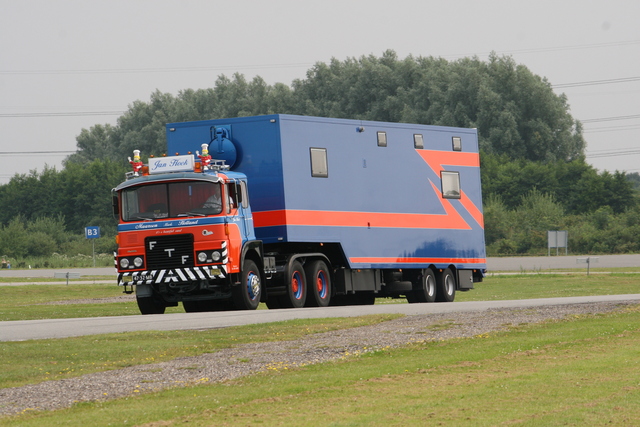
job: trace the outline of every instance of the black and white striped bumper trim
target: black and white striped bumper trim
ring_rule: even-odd
[[[217,279],[224,279],[226,275],[225,265],[211,267],[196,267],[140,271],[121,273],[118,274],[118,286],[133,285],[171,283],[186,283],[200,280]]]

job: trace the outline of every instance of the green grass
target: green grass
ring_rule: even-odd
[[[475,289],[467,292],[456,292],[456,301],[474,301],[507,300],[580,296],[633,294],[640,293],[640,274],[626,273],[613,273],[609,274],[595,274],[587,276],[583,274],[533,274],[495,275],[486,277],[483,282],[475,284]]]
[[[0,321],[87,317],[134,315],[140,314],[135,301],[112,303],[78,304],[65,304],[61,305],[48,303],[55,302],[83,299],[104,298],[113,297],[122,295],[122,289],[113,284],[68,284],[0,286],[3,297],[0,301]],[[167,312],[184,311],[180,308],[169,308]]]
[[[265,373],[219,384],[207,384],[108,401],[82,403],[68,409],[39,413],[29,413],[1,420],[3,425],[12,426],[70,425],[223,426],[235,425],[356,426],[470,425],[475,426],[633,425],[640,417],[640,360],[637,355],[640,344],[640,306],[634,306],[612,314],[593,316],[575,316],[568,320],[516,327],[507,332],[481,335],[473,338],[419,343],[400,349],[385,349],[374,353],[345,358],[339,361],[291,369],[271,370]]]
[[[31,283],[38,282],[36,283],[66,284],[66,279],[55,278],[51,277],[0,277],[0,284],[5,283]],[[111,281],[114,285],[116,282],[115,276],[100,276],[84,275],[77,279],[69,279],[69,283],[72,284],[75,282],[100,281]]]
[[[162,362],[181,357],[195,356],[246,343],[292,340],[310,334],[373,324],[400,317],[394,314],[347,318],[337,318],[314,320],[299,320],[201,331],[133,332],[58,339],[33,340],[0,343],[0,388],[13,387],[50,380],[57,380],[86,374],[138,365]]]

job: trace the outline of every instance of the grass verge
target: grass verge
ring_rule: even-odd
[[[613,272],[609,274],[586,275],[582,274],[534,274],[500,275],[489,276],[482,282],[475,285],[475,289],[467,292],[456,292],[456,301],[518,300],[523,299],[605,295],[635,294],[640,292],[640,275],[635,273]]]
[[[34,413],[3,419],[3,425],[38,426],[76,425],[203,426],[257,425],[334,426],[364,426],[459,425],[490,426],[502,424],[536,426],[571,425],[633,425],[640,417],[640,390],[638,349],[640,345],[640,309],[635,306],[620,312],[595,316],[576,316],[568,320],[516,327],[508,332],[482,335],[474,338],[420,343],[402,349],[388,349],[335,362],[279,371],[272,371],[225,383],[202,385],[109,401],[78,404],[72,408],[44,413]]]
[[[307,319],[200,331],[134,332],[114,334],[105,334],[73,338],[3,342],[0,346],[0,388],[13,387],[50,380],[56,380],[130,366],[162,362],[181,357],[195,356],[242,344],[264,342],[293,340],[306,335],[373,324],[386,321],[401,316],[392,314],[384,314],[351,318]]]

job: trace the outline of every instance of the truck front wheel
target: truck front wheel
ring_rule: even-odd
[[[166,307],[162,304],[158,302],[155,298],[151,297],[144,297],[136,296],[137,303],[140,311],[142,315],[155,314],[164,314]]]
[[[237,308],[243,310],[256,310],[260,302],[261,290],[261,286],[260,273],[255,262],[249,259],[246,259],[243,264],[241,279],[241,283],[232,288],[232,294],[234,303]]]
[[[326,307],[329,305],[331,296],[331,279],[325,262],[319,260],[313,262],[306,266],[305,270],[306,272],[307,294],[306,305],[312,307]]]
[[[456,282],[455,277],[452,272],[448,267],[440,273],[437,277],[436,301],[441,302],[453,302],[455,298],[456,286]]]

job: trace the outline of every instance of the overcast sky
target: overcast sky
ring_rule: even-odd
[[[450,60],[476,55],[485,61],[491,51],[510,56],[559,87],[554,90],[567,95],[573,116],[584,122],[588,162],[600,170],[640,172],[640,0],[441,0],[326,0],[320,1],[286,0],[255,1],[179,0],[0,0],[0,185],[16,173],[27,173],[33,169],[41,171],[45,163],[60,169],[65,156],[76,149],[76,135],[96,124],[115,124],[118,116],[137,100],[147,101],[154,90],[175,95],[181,90],[213,87],[218,75],[241,73],[249,80],[258,74],[270,84],[278,82],[288,84],[304,75],[314,63],[370,55],[380,56],[387,49],[395,50],[400,58],[408,56],[437,56]]]

